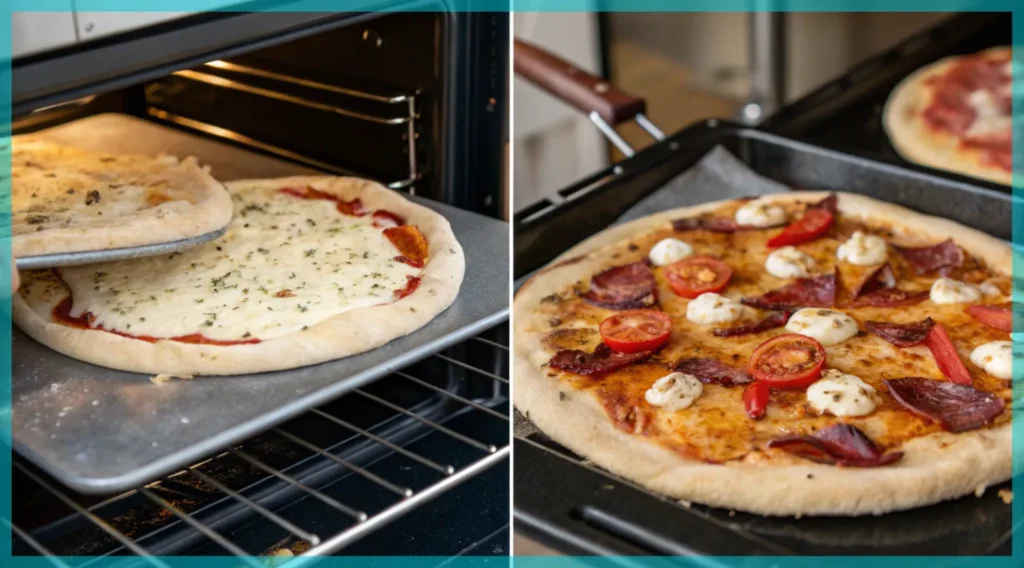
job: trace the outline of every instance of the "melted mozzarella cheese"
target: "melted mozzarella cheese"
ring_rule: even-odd
[[[883,263],[886,259],[888,251],[886,241],[878,236],[865,234],[857,230],[850,238],[839,246],[837,250],[837,256],[839,260],[855,265],[866,266],[874,265]]]
[[[987,280],[987,281],[981,283],[978,287],[979,291],[983,294],[987,296],[1003,296],[1002,292],[1000,288],[992,282]]]
[[[839,311],[821,308],[804,308],[794,313],[787,322],[785,329],[790,332],[804,335],[813,338],[824,346],[834,345],[842,342],[857,334],[858,328],[856,321],[848,315]]]
[[[792,246],[785,246],[774,251],[768,256],[765,262],[765,268],[768,273],[779,278],[799,278],[808,277],[815,266],[813,258]]]
[[[699,380],[693,376],[678,372],[674,372],[657,380],[645,393],[645,400],[653,406],[662,407],[670,411],[676,411],[685,409],[691,406],[703,393],[703,387]]]
[[[649,258],[652,264],[656,266],[665,266],[679,261],[693,253],[693,248],[686,242],[673,238],[667,238],[660,241],[653,246],[649,254]]]
[[[829,369],[823,374],[821,379],[811,385],[807,390],[806,395],[808,402],[813,410],[819,414],[828,413],[838,417],[851,416],[864,416],[873,412],[877,406],[874,400],[876,390],[856,376],[843,373],[834,369]]]
[[[687,320],[700,325],[706,325],[731,322],[740,318],[745,310],[745,306],[736,301],[712,292],[707,292],[690,301],[687,306]]]
[[[981,296],[981,291],[974,286],[963,282],[948,278],[943,277],[936,280],[933,284],[930,290],[930,298],[934,303],[939,304],[969,303],[980,300]]]
[[[269,339],[296,332],[348,310],[393,302],[395,291],[405,287],[409,278],[421,270],[393,260],[399,253],[380,228],[372,227],[372,216],[355,217],[339,213],[333,201],[292,197],[269,190],[254,190],[234,195],[235,215],[223,237],[181,253],[133,260],[60,269],[62,276],[71,288],[73,299],[72,317],[89,311],[95,318],[93,325],[134,335],[168,338],[199,333],[214,340]]]
[[[980,346],[973,350],[970,356],[970,361],[988,373],[1000,379],[1009,380],[1012,376],[1012,361],[1013,357],[1012,342],[1008,341],[993,341]]]
[[[969,137],[984,137],[1004,133],[1012,127],[1012,117],[1001,109],[993,94],[988,90],[977,90],[970,93],[968,97],[968,103],[975,112],[975,118],[965,134]]]
[[[780,225],[786,222],[786,214],[784,210],[781,206],[773,204],[760,200],[753,200],[741,206],[736,212],[735,217],[737,223],[744,226],[766,228]]]

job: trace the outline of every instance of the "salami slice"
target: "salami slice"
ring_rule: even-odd
[[[898,402],[912,412],[922,417],[938,422],[947,430],[955,433],[979,428],[989,423],[1004,410],[1005,404],[1003,399],[990,393],[976,389],[972,386],[957,384],[952,382],[916,377],[884,380],[889,391]]]
[[[901,324],[888,322],[869,321],[865,322],[866,329],[898,347],[910,347],[923,343],[934,325],[934,321],[930,317],[918,322]]]
[[[592,277],[589,291],[583,295],[584,300],[595,305],[611,309],[635,309],[651,307],[656,303],[655,289],[656,285],[653,274],[648,266],[642,262],[615,267],[600,273]]]
[[[753,380],[745,369],[734,367],[712,358],[687,358],[678,362],[674,367],[676,371],[694,376],[703,383],[713,383],[726,386],[749,383]]]
[[[861,296],[852,302],[850,306],[857,307],[895,307],[913,305],[928,299],[929,295],[929,291],[913,292],[892,288],[883,288]]]
[[[865,278],[859,282],[854,284],[850,291],[854,298],[858,297],[863,294],[869,294],[878,290],[883,289],[895,288],[896,284],[896,280],[895,275],[890,265],[887,263],[868,273]]]
[[[698,230],[703,230],[711,232],[726,233],[735,232],[743,228],[733,219],[726,217],[710,217],[706,218],[691,218],[677,219],[672,222],[673,230],[679,232]]]
[[[819,463],[849,467],[877,467],[895,462],[902,458],[904,452],[892,452],[883,454],[873,442],[859,429],[847,424],[837,424],[807,436],[792,436],[776,439],[768,443],[768,448],[777,448],[800,457]]]
[[[754,307],[763,309],[787,311],[805,307],[832,307],[835,302],[836,287],[834,274],[799,279],[790,284],[757,297],[741,299],[743,304]]]
[[[819,208],[824,209],[835,215],[838,210],[838,198],[837,194],[833,193],[821,201],[811,206],[811,208]]]
[[[712,331],[713,335],[720,337],[731,337],[758,333],[784,326],[787,322],[792,312],[782,311],[776,311],[760,321],[752,324],[716,329]]]
[[[906,247],[894,247],[913,268],[919,274],[925,274],[935,272],[943,273],[962,264],[964,260],[964,254],[951,238],[941,242],[931,246],[910,248]]]
[[[600,375],[612,372],[649,358],[653,352],[621,353],[613,351],[602,342],[595,349],[593,353],[588,353],[578,350],[562,350],[555,354],[549,362],[549,367],[584,375]]]

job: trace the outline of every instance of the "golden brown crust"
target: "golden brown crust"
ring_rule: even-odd
[[[465,264],[463,252],[446,219],[432,210],[416,204],[373,182],[352,178],[322,177],[294,177],[268,180],[242,180],[226,184],[230,192],[269,187],[311,187],[340,196],[347,200],[359,198],[368,209],[385,209],[402,217],[411,225],[417,226],[426,238],[430,248],[430,258],[421,276],[421,283],[414,293],[393,303],[351,310],[315,324],[299,334],[292,334],[254,344],[226,346],[188,344],[174,341],[145,342],[102,331],[77,329],[53,322],[50,314],[59,297],[42,304],[26,302],[22,294],[14,295],[14,322],[34,339],[66,355],[95,364],[117,369],[149,374],[198,375],[233,375],[265,372],[307,366],[368,351],[419,329],[451,305],[457,294],[464,274]]]
[[[770,515],[876,514],[919,506],[959,496],[1008,478],[1010,471],[1010,424],[954,435],[938,431],[902,444],[906,457],[895,465],[872,469],[851,469],[820,465],[779,453],[752,452],[748,457],[717,466],[684,457],[681,450],[628,432],[629,428],[650,428],[642,403],[616,421],[609,419],[607,394],[579,388],[561,375],[544,368],[553,347],[543,342],[554,340],[536,332],[547,324],[544,298],[609,266],[609,254],[632,237],[654,231],[672,220],[720,209],[724,201],[664,212],[607,230],[566,252],[557,260],[584,256],[578,261],[541,272],[519,291],[514,303],[514,403],[546,434],[602,467],[671,497]],[[1005,244],[989,236],[953,223],[858,195],[839,194],[839,208],[844,217],[861,218],[893,228],[892,242],[901,245],[925,245],[950,237],[995,273],[1010,275],[1010,250]],[[770,196],[771,200],[813,202],[828,195],[822,192],[795,192]],[[632,372],[641,373],[659,373],[642,365]],[[631,401],[623,399],[620,409],[628,408]]]
[[[983,163],[980,150],[962,147],[959,137],[929,128],[921,118],[921,114],[931,100],[931,90],[927,84],[929,79],[943,75],[963,57],[951,56],[927,66],[906,77],[892,92],[883,111],[882,122],[893,146],[901,156],[910,161],[931,167],[1009,185],[1013,179],[1011,173],[1001,168]],[[1003,55],[1010,53],[1010,47],[997,47],[980,52],[984,54]]]
[[[15,257],[98,250],[157,244],[203,235],[223,228],[231,219],[231,200],[226,190],[192,157],[181,160],[168,156],[156,157],[94,153],[36,139],[18,137],[13,142],[12,185],[13,224],[12,251]]]

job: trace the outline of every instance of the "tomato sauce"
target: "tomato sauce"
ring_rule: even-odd
[[[417,276],[409,276],[405,287],[394,292],[395,299],[398,300],[410,295],[418,288],[421,282],[421,278]]]

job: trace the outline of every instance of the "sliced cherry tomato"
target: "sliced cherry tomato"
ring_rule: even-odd
[[[932,354],[941,372],[952,382],[964,385],[972,385],[973,381],[968,370],[961,360],[951,340],[940,323],[935,323],[928,335],[925,342]]]
[[[702,256],[692,256],[663,268],[665,275],[674,292],[681,297],[692,299],[706,292],[716,292],[725,288],[732,276],[732,270],[726,263],[710,257]]]
[[[672,322],[670,317],[661,311],[649,309],[635,309],[618,313],[604,320],[599,327],[603,342],[612,350],[623,353],[635,353],[656,350],[668,342],[672,328]]]
[[[746,412],[750,417],[756,420],[763,417],[768,403],[770,391],[770,386],[764,382],[754,382],[746,388],[743,394],[743,400]]]
[[[1012,311],[1009,306],[977,305],[973,305],[966,308],[967,313],[972,317],[982,323],[993,328],[1008,332],[1013,332]]]
[[[798,334],[782,334],[764,342],[755,349],[748,364],[748,370],[755,379],[777,389],[794,389],[806,387],[819,378],[826,359],[826,352],[819,342],[809,337]]]
[[[823,208],[812,208],[807,210],[802,218],[786,227],[783,231],[768,241],[767,246],[773,248],[799,244],[813,240],[823,235],[833,223],[834,217],[831,212]]]

